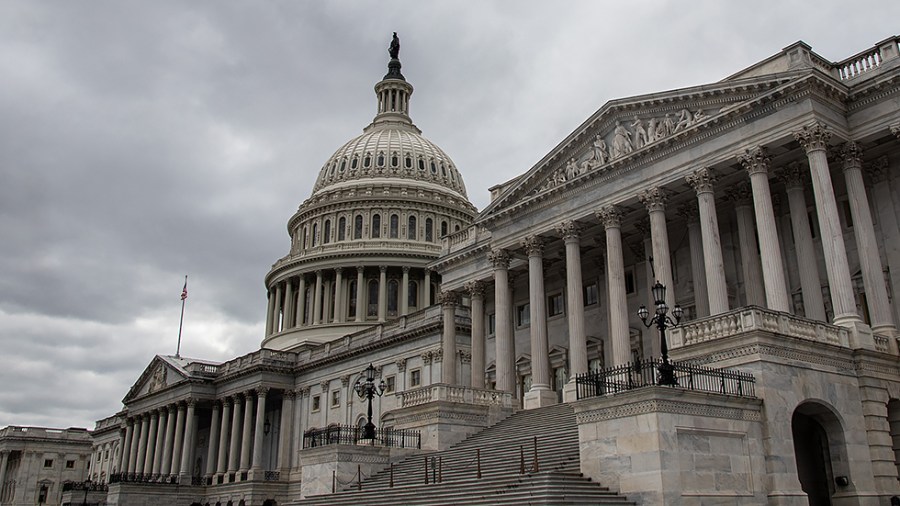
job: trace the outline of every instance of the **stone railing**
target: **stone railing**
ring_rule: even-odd
[[[885,61],[898,57],[898,42],[900,42],[900,38],[895,37],[887,39],[873,47],[835,64],[840,80],[848,80],[853,79],[882,66]]]
[[[669,346],[673,348],[719,339],[757,330],[787,335],[813,341],[846,347],[849,343],[848,329],[783,313],[752,306],[725,313],[684,323],[678,327],[668,330]]]
[[[462,386],[442,384],[440,383],[396,393],[401,407],[410,407],[436,401],[441,401],[465,404],[511,408],[514,406],[513,399],[511,393],[492,390],[478,389]]]
[[[467,228],[445,236],[441,239],[442,255],[447,255],[447,254],[459,251],[485,240],[490,240],[491,233],[482,227],[471,226]]]

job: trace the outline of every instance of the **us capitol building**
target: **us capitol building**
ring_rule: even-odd
[[[402,74],[396,36],[387,73],[375,86],[377,113],[363,133],[344,144],[323,164],[311,194],[287,221],[290,249],[264,277],[269,308],[260,350],[223,363],[161,354],[153,358],[123,399],[124,407],[89,431],[10,427],[0,431],[0,505],[56,504],[268,506],[294,504],[390,504],[885,505],[900,493],[900,374],[897,335],[900,305],[891,299],[900,284],[900,37],[892,37],[837,63],[823,58],[801,41],[716,83],[608,101],[527,171],[490,189],[492,202],[480,212],[468,201],[461,169],[414,124],[409,113],[413,87]]]

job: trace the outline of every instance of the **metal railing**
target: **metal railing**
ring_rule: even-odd
[[[179,484],[179,479],[178,475],[147,474],[129,473],[112,473],[109,478],[109,483],[147,483],[168,484],[175,485]]]
[[[364,428],[353,426],[331,426],[321,429],[310,429],[303,433],[303,449],[335,444],[354,445],[363,445],[387,447],[410,448],[421,449],[421,435],[419,431],[387,428],[380,428],[376,430],[376,437],[372,439],[364,439]]]
[[[576,375],[577,399],[609,395],[659,384],[659,367],[663,362],[659,359],[651,358],[597,371]],[[669,361],[670,366],[674,369],[676,381],[675,388],[746,397],[755,397],[755,379],[752,374],[734,370],[708,368],[688,363]]]
[[[62,492],[77,491],[89,491],[108,492],[108,487],[106,484],[93,482],[88,483],[76,481],[67,481],[62,484]]]

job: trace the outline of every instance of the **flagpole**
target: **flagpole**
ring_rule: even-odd
[[[180,359],[180,347],[182,334],[183,322],[184,311],[187,294],[186,288],[187,282],[187,275],[185,275],[185,280],[184,287],[181,298],[182,302],[181,314],[180,319],[179,327],[178,340],[176,352],[175,357]]]

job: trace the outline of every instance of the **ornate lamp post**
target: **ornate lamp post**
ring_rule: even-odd
[[[83,506],[87,506],[88,505],[87,500],[88,493],[91,487],[92,483],[92,482],[89,477],[83,483],[84,494],[83,505]]]
[[[673,320],[667,316],[669,309],[665,302],[666,286],[657,281],[651,289],[655,303],[655,315],[649,319],[649,310],[642,304],[637,313],[644,325],[648,328],[655,324],[659,331],[662,362],[658,368],[659,372],[658,385],[674,386],[678,384],[675,377],[673,365],[669,363],[666,335],[666,328],[678,326],[683,315],[683,309],[676,304],[672,311]]]
[[[382,396],[386,387],[383,378],[378,385],[375,384],[375,367],[371,364],[364,370],[365,378],[364,382],[357,380],[354,389],[360,398],[364,398],[368,400],[367,415],[367,423],[364,428],[364,439],[374,439],[376,435],[375,431],[376,427],[372,421],[372,401],[375,396]]]

